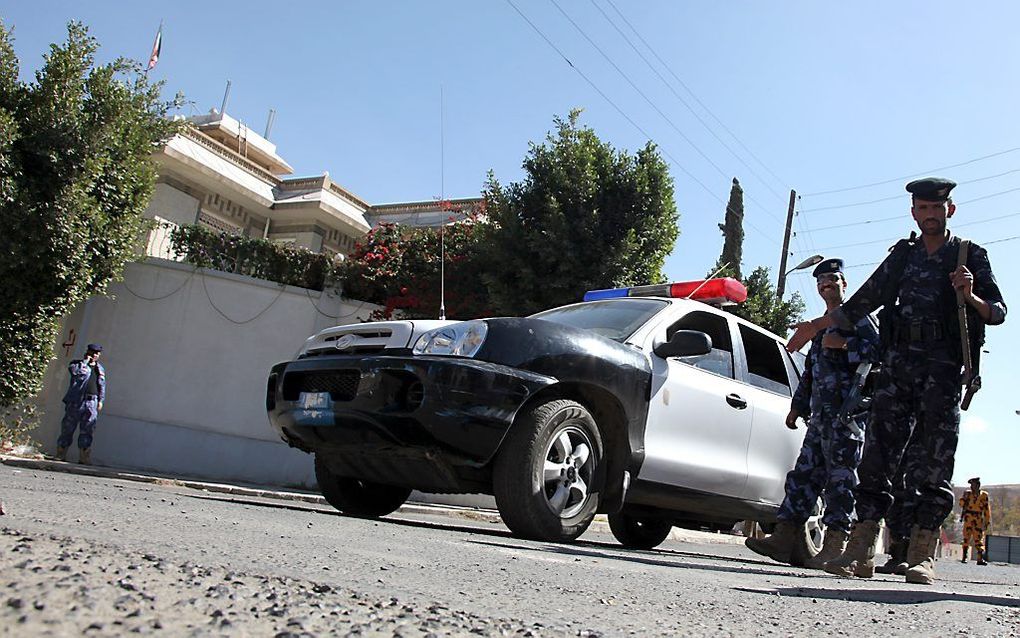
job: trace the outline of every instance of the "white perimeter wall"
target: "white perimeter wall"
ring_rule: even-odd
[[[57,356],[48,369],[40,401],[45,412],[37,437],[49,452],[54,451],[63,411],[62,397],[68,382],[67,362],[82,355],[86,343],[97,342],[104,346],[102,360],[107,372],[107,397],[96,431],[92,457],[98,463],[191,476],[286,486],[314,486],[311,456],[283,445],[270,426],[264,409],[267,372],[274,363],[291,359],[308,336],[328,326],[367,320],[375,305],[343,302],[330,295],[158,259],[128,265],[123,282],[111,286],[108,297],[95,297],[66,317],[56,349]],[[68,459],[77,460],[76,441]]]

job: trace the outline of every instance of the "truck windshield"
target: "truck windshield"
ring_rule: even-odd
[[[531,317],[574,327],[591,330],[601,335],[619,342],[623,342],[650,319],[668,305],[667,301],[656,299],[627,298],[584,303],[556,308],[535,314]]]

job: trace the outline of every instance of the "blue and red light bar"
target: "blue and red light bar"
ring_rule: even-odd
[[[659,284],[622,288],[587,291],[584,296],[584,301],[592,301],[617,298],[653,296],[692,299],[715,305],[720,305],[740,303],[746,300],[748,295],[746,287],[736,279],[726,277],[704,280],[698,280],[665,284]]]

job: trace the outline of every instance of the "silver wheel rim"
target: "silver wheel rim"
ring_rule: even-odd
[[[817,549],[821,547],[824,541],[824,525],[822,521],[825,509],[824,502],[820,496],[816,508],[815,513],[807,520],[806,525],[809,537],[815,545]]]
[[[595,472],[596,462],[591,439],[585,430],[576,426],[569,425],[559,429],[551,439],[545,450],[542,485],[547,504],[552,512],[564,520],[576,515],[582,510],[588,499],[588,490]]]

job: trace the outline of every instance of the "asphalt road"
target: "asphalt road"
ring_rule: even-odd
[[[940,581],[932,588],[905,584],[900,577],[848,580],[764,561],[738,544],[669,541],[654,551],[624,551],[608,534],[591,531],[575,544],[553,544],[513,539],[502,525],[443,515],[397,514],[378,521],[349,518],[313,504],[213,494],[187,489],[0,466],[0,495],[8,511],[0,520],[0,635],[115,635],[132,631],[170,635],[469,635],[718,635],[989,636],[1020,635],[1020,568],[938,562]]]

